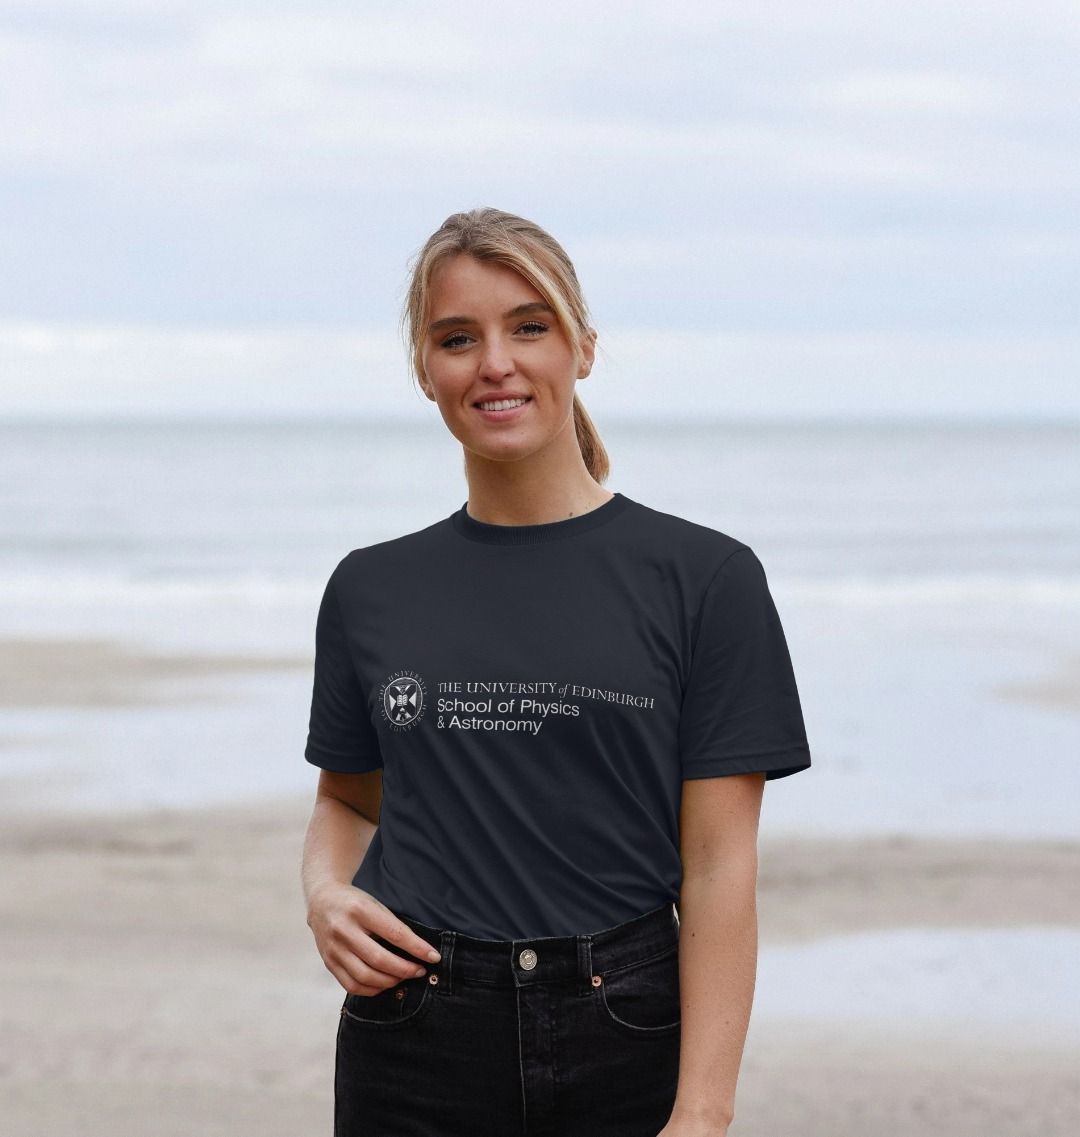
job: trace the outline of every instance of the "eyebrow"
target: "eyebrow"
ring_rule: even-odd
[[[543,312],[554,315],[554,309],[545,302],[530,302],[519,305],[504,313],[504,318],[508,319],[527,314]],[[456,315],[439,319],[429,324],[429,332],[436,332],[447,327],[465,324],[477,324],[475,318],[463,315]]]

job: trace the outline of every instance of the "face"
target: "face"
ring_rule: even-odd
[[[448,428],[465,447],[481,456],[498,460],[521,459],[547,446],[568,429],[573,434],[572,413],[576,381],[589,375],[593,361],[595,333],[591,332],[582,342],[584,361],[579,364],[572,347],[542,295],[515,270],[462,254],[444,260],[434,271],[430,282],[430,310],[422,348],[424,394],[437,403]]]

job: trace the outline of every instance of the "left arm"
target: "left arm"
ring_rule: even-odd
[[[684,780],[680,816],[680,841],[683,876],[678,907],[680,922],[680,982],[682,1009],[680,1064],[677,1094],[671,1118],[658,1137],[725,1137],[733,1118],[736,1084],[748,1028],[756,977],[758,934],[756,901],[758,824],[765,779],[764,773],[747,773]]]

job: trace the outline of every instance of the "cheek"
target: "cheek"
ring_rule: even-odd
[[[445,404],[452,404],[459,400],[464,392],[470,389],[472,380],[463,367],[456,367],[446,361],[442,361],[426,370],[427,379],[436,401]]]

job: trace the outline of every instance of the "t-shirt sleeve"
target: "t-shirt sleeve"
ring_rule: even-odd
[[[349,651],[340,602],[336,591],[335,572],[325,588],[317,618],[313,689],[305,758],[312,764],[334,772],[357,773],[373,770],[383,765],[377,735],[369,715],[368,704]]]
[[[764,771],[768,780],[783,777],[809,767],[811,762],[800,701],[787,643],[763,567],[753,550],[744,545],[729,555],[717,571],[706,590],[694,628],[691,664],[682,704],[679,732],[682,779]]]

